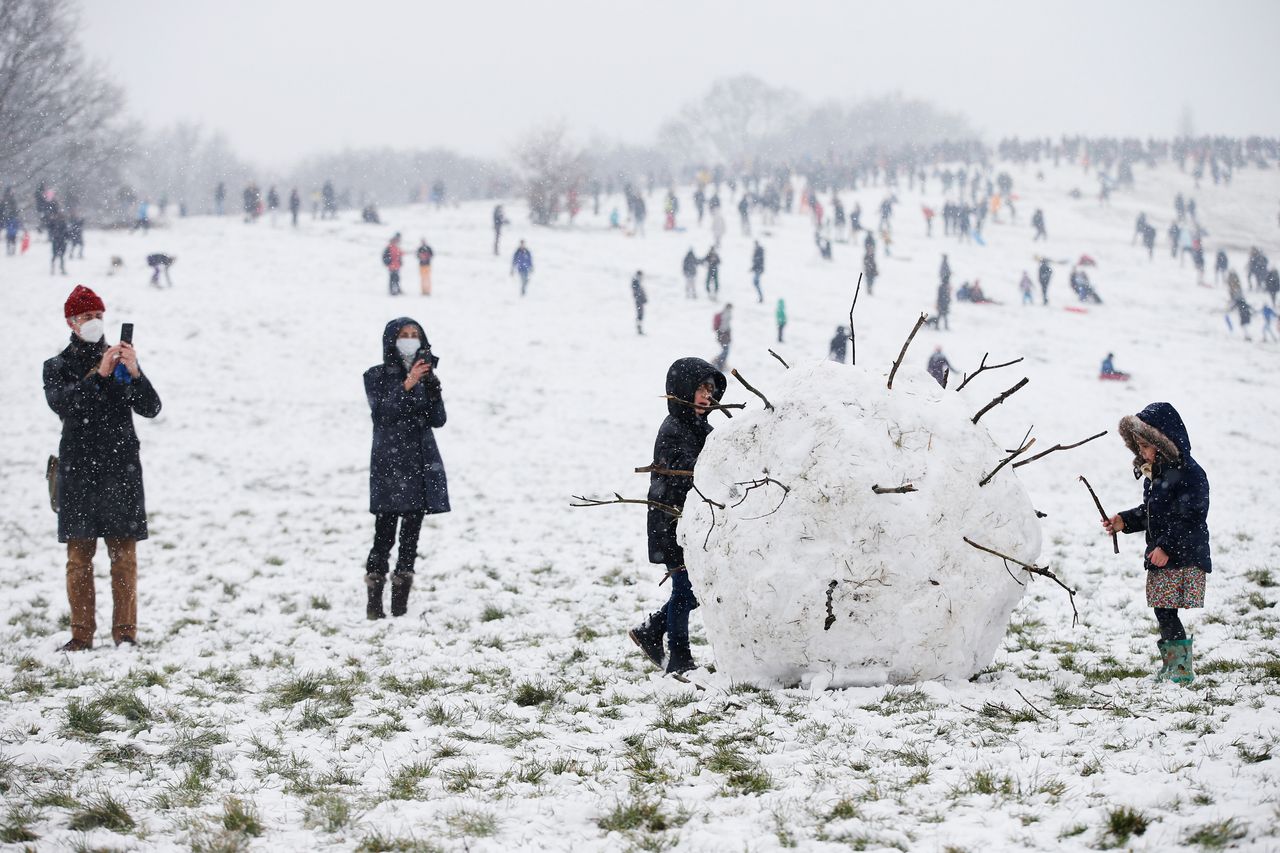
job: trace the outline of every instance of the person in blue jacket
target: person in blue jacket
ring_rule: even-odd
[[[441,384],[435,370],[438,360],[421,325],[406,316],[388,322],[382,337],[383,362],[366,371],[363,380],[374,426],[370,468],[370,512],[375,515],[375,539],[366,563],[366,583],[368,591],[367,619],[384,619],[383,593],[388,573],[390,554],[399,526],[399,550],[392,582],[391,615],[405,615],[413,578],[418,539],[424,515],[450,512],[446,475],[433,430],[445,426],[446,416]]]
[[[518,273],[521,281],[521,296],[525,295],[529,279],[533,269],[533,262],[531,253],[526,246],[525,241],[521,240],[512,260],[512,274]]]
[[[1159,647],[1163,664],[1155,678],[1184,684],[1193,681],[1192,644],[1177,614],[1180,608],[1203,608],[1207,575],[1212,570],[1207,519],[1211,492],[1206,474],[1192,456],[1189,435],[1177,410],[1167,402],[1151,403],[1138,414],[1122,417],[1118,432],[1134,457],[1134,477],[1144,477],[1142,504],[1102,521],[1105,532],[1145,533],[1144,563],[1148,606],[1152,607],[1160,629]]]

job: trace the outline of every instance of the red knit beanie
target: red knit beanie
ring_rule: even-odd
[[[76,285],[64,304],[64,317],[69,318],[81,314],[97,311],[105,311],[105,305],[102,299],[92,290],[82,285]]]

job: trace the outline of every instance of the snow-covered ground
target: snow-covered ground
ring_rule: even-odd
[[[656,675],[624,632],[667,594],[647,560],[641,507],[568,508],[571,494],[643,496],[654,433],[664,413],[662,378],[674,357],[714,354],[709,301],[684,299],[679,258],[710,243],[708,228],[628,238],[587,213],[575,229],[531,229],[515,200],[501,257],[493,257],[488,204],[388,210],[383,228],[343,221],[244,225],[236,217],[175,220],[148,235],[92,232],[70,276],[48,276],[46,243],[0,265],[9,366],[0,374],[0,801],[0,841],[46,849],[664,849],[1080,850],[1112,845],[1155,851],[1220,846],[1280,851],[1280,619],[1276,474],[1280,469],[1280,345],[1244,342],[1224,325],[1225,287],[1198,288],[1192,268],[1169,258],[1165,235],[1176,190],[1195,195],[1211,252],[1225,245],[1242,276],[1249,244],[1280,258],[1280,174],[1244,170],[1231,187],[1192,188],[1189,175],[1139,168],[1137,189],[1099,207],[1088,175],[1067,166],[1037,182],[1034,169],[1013,167],[1019,224],[988,224],[985,247],[925,235],[919,195],[900,188],[891,258],[880,254],[881,279],[857,306],[858,370],[885,374],[921,310],[932,311],[940,251],[949,252],[957,284],[977,277],[999,305],[954,304],[950,332],[921,330],[902,370],[919,371],[936,344],[961,371],[1023,355],[1024,363],[982,375],[963,391],[975,410],[1025,375],[1031,383],[981,421],[1009,448],[1033,425],[1039,449],[1112,429],[1105,438],[1017,470],[1044,520],[1042,561],[1079,589],[1076,628],[1063,591],[1043,580],[1031,584],[992,667],[973,680],[828,691],[759,691],[705,675],[706,691]],[[62,300],[81,281],[105,297],[110,340],[131,320],[141,362],[165,403],[155,422],[139,421],[152,538],[140,547],[140,647],[111,647],[106,563],[99,554],[99,647],[70,657],[54,651],[68,636],[63,561],[41,475],[60,431],[40,392],[40,363],[65,345]],[[360,373],[378,360],[384,322],[404,314],[423,322],[438,354],[450,422],[438,433],[455,511],[427,520],[409,616],[372,624],[364,619],[363,563],[373,534],[367,502],[370,425]],[[1114,425],[1155,399],[1178,406],[1211,484],[1214,560],[1206,608],[1189,616],[1201,675],[1190,688],[1154,683],[1155,624],[1144,604],[1140,540],[1124,536],[1116,557],[1077,475],[1087,475],[1110,512],[1136,504],[1141,495]],[[750,247],[728,203],[722,295],[736,304],[732,364],[765,393],[782,369],[769,347],[794,364],[823,358],[836,326],[846,321],[862,247],[837,242],[833,263],[819,259],[806,218],[787,214],[765,233],[767,304],[756,306],[749,279]],[[1059,260],[1090,253],[1104,306],[1073,314],[1066,267],[1056,268],[1049,307],[1020,305],[1016,281],[1040,250]],[[421,298],[410,262],[403,297],[388,298],[379,251],[393,230],[436,248],[435,295]],[[537,268],[526,299],[508,269],[517,238],[528,238]],[[158,250],[177,255],[173,289],[150,289],[143,257]],[[644,338],[634,332],[629,278],[644,268],[650,300]],[[1129,241],[1140,209],[1161,229],[1155,260]],[[843,194],[873,224],[882,189]],[[1097,365],[1109,350],[1132,382],[1098,382]],[[790,316],[786,344],[775,343],[774,300],[783,296]],[[1045,208],[1050,243],[1031,244],[1030,213]],[[712,659],[696,610],[694,656]],[[106,276],[110,255],[126,259],[123,274]],[[733,382],[727,399],[760,405]],[[936,179],[924,201],[941,206]]]

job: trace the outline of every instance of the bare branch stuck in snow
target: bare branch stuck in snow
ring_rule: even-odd
[[[766,397],[749,383],[744,378],[737,369],[733,369],[730,374],[736,379],[749,391],[761,399],[765,406],[766,410],[770,411],[774,411],[774,407]]]
[[[921,313],[915,325],[903,345],[897,359],[893,364],[891,371],[888,378],[887,388],[891,390],[895,376],[905,356],[907,350],[910,344],[921,327],[924,325],[928,318],[927,313]]]
[[[1069,596],[1069,600],[1073,613],[1073,628],[1078,624],[1078,613],[1074,601],[1076,591],[1067,586],[1050,570],[1046,567],[1041,567],[1026,563],[988,547],[979,544],[966,537],[962,537],[966,543],[977,549],[1001,558],[1008,563],[1014,563],[1031,574],[1048,578],[1067,592]]]
[[[1059,450],[1066,450],[1073,449],[1101,437],[1106,435],[1108,431],[1104,430],[1079,442],[1067,445],[1058,444],[1040,453],[1025,460],[1020,461],[1013,467],[1019,467],[1030,463]]]
[[[997,369],[1009,366],[1023,361],[1022,357],[1001,364],[987,365],[986,362],[989,353],[984,353],[980,366],[973,374],[966,375],[961,383],[955,390],[958,392],[963,389],[966,385],[984,371]]]
[[[747,405],[743,403],[733,404],[722,404],[713,402],[704,407],[711,411],[723,411],[726,416],[732,418],[731,410],[736,409],[745,409]],[[680,404],[693,408],[697,408],[696,404],[690,401],[684,400],[673,395],[663,395],[663,399],[676,402]]]
[[[876,494],[904,494],[918,491],[913,484],[906,484],[901,486],[889,488],[890,487],[882,487],[877,484],[872,486],[872,491]]]
[[[976,413],[972,420],[973,424],[977,424],[980,418],[991,409],[1005,401],[1010,396],[1019,390],[1029,382],[1028,378],[1024,377],[1021,381],[998,396]]]
[[[853,318],[863,276],[860,272],[849,314],[849,335],[851,351],[851,364],[856,366],[856,336]]]
[[[615,493],[615,500],[607,500],[593,499],[582,496],[572,496],[574,500],[580,503],[570,503],[570,507],[588,507],[618,504],[632,504],[650,506],[676,518],[681,517],[681,512],[677,509],[668,505],[645,499],[630,499],[622,498],[620,494]]]

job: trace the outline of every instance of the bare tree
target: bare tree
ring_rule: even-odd
[[[591,170],[588,153],[571,143],[565,123],[557,122],[531,131],[518,146],[516,156],[524,175],[532,220],[537,225],[551,225],[558,217],[562,196],[572,189],[585,190]]]
[[[692,154],[698,154],[728,163],[740,162],[746,158],[765,154],[767,141],[779,135],[796,120],[798,96],[789,90],[771,87],[756,77],[747,74],[717,80],[701,99],[684,107],[677,118],[664,125],[661,135],[666,146],[687,158]]]
[[[127,142],[130,128],[117,118],[124,101],[122,90],[108,79],[101,66],[86,61],[77,38],[78,20],[70,0],[0,0],[0,174],[22,189],[41,183],[55,184],[87,206],[98,207],[105,201],[119,164],[131,154]]]

